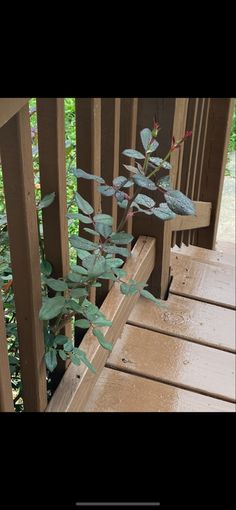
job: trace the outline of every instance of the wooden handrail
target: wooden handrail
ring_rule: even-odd
[[[7,122],[28,102],[30,98],[0,98],[0,128]]]

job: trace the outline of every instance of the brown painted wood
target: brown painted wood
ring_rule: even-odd
[[[216,246],[216,250],[210,250],[192,245],[186,246],[183,244],[181,248],[174,246],[172,250],[172,253],[177,255],[180,254],[186,255],[190,257],[195,260],[198,260],[202,262],[213,264],[217,264],[221,263],[235,267],[235,243],[219,242]]]
[[[194,190],[194,196],[193,194],[194,200],[200,201],[199,200],[202,174],[204,158],[204,152],[205,150],[206,138],[208,121],[210,98],[204,98],[203,114],[201,127],[200,132],[199,149],[198,153],[197,166],[196,178]],[[191,234],[190,243],[195,244],[196,231],[194,230]]]
[[[175,137],[175,141],[181,139],[184,134],[186,130],[186,123],[188,107],[189,102],[189,98],[176,98],[175,111],[173,127],[173,136]],[[182,167],[183,157],[183,150],[177,150],[172,152],[170,158],[170,162],[172,166],[171,177],[172,185],[175,189],[176,185],[178,187],[177,181],[180,182],[181,178]]]
[[[198,104],[199,98],[189,98],[187,115],[186,124],[186,131],[193,131],[192,136],[185,141],[182,148],[183,153],[183,157],[181,171],[181,178],[178,179],[178,187],[183,193],[187,195],[188,193],[189,182],[191,169],[193,162],[193,156],[195,144],[195,141],[197,137],[196,121],[197,119]],[[179,247],[182,244],[184,235],[181,231],[176,236],[176,243]]]
[[[236,247],[235,243],[228,242],[222,241],[217,241],[216,244],[216,249],[218,253],[219,251],[220,257],[224,263],[233,265],[234,267],[236,264]]]
[[[140,139],[139,132],[146,127],[152,127],[155,113],[161,128],[158,138],[159,145],[158,150],[159,157],[165,157],[169,150],[172,142],[173,128],[177,136],[182,136],[183,125],[185,117],[186,100],[171,98],[153,98],[147,99],[143,98],[139,98],[138,117],[138,123],[137,150],[144,151]],[[133,220],[133,233],[136,238],[139,235],[145,235],[144,232],[157,238],[156,262],[154,271],[149,282],[151,292],[160,297],[164,297],[168,288],[170,269],[170,251],[172,234],[169,222],[164,222],[153,216],[147,218],[145,215],[140,214],[135,216]],[[179,170],[180,161],[178,156],[178,160],[173,158],[171,162],[174,167],[174,181],[176,178],[176,164]],[[157,204],[163,201],[163,195],[157,190],[156,195]],[[166,170],[160,169],[159,176],[166,175]],[[153,193],[149,193],[147,189],[144,193],[153,197]]]
[[[140,298],[135,305],[128,319],[128,323],[151,330],[181,338],[204,345],[234,353],[236,352],[235,328],[235,313],[232,309],[225,308],[173,294],[169,294],[168,300],[163,302],[162,309],[144,298]]]
[[[31,144],[31,136],[28,105],[26,105],[0,129],[0,145],[6,202],[12,266],[19,340],[24,406],[26,411],[43,411],[47,405],[46,382],[46,375],[44,357],[43,325],[38,316],[41,305],[41,293],[39,247],[36,215]]]
[[[225,166],[227,156],[228,144],[230,134],[233,108],[233,98],[211,98],[210,102],[208,120],[205,148],[199,200],[212,202],[212,213],[211,224],[207,229],[197,231],[195,244],[202,247],[210,249],[214,249],[215,245],[222,192],[224,178]]]
[[[138,327],[130,325],[126,325],[120,337],[108,359],[106,366],[114,369],[128,372],[137,375],[168,383],[186,389],[231,402],[235,402],[235,368],[236,364],[235,354],[218,350],[191,342],[183,339]]]
[[[171,265],[173,277],[170,289],[170,292],[180,295],[186,296],[222,306],[224,307],[235,308],[235,269],[229,265],[225,265],[221,263],[217,266],[191,259],[189,256],[179,255],[171,259]]]
[[[199,166],[198,163],[200,154],[199,153],[201,137],[202,129],[203,125],[202,125],[204,113],[205,98],[199,98],[198,105],[197,113],[195,131],[196,129],[196,136],[194,142],[193,152],[192,157],[192,163],[189,175],[188,197],[192,200],[194,200],[195,185],[197,180],[197,171]],[[190,229],[187,233],[187,242],[184,244],[189,245],[192,238],[192,233]],[[183,239],[184,243],[186,238],[184,234]]]
[[[210,225],[211,211],[211,207],[212,209],[211,203],[207,202],[194,202],[196,210],[196,215],[192,216],[184,216],[176,215],[175,219],[169,221],[172,231],[181,231],[188,230],[194,228],[201,228],[206,227]]]
[[[46,411],[81,411],[87,400],[104,366],[110,352],[101,347],[93,335],[90,328],[86,334],[80,346],[80,348],[86,352],[88,358],[97,371],[95,375],[85,366],[76,366],[71,364],[67,370]],[[138,295],[128,296],[124,296],[120,291],[119,286],[115,283],[102,305],[101,310],[113,323],[111,327],[102,328],[106,340],[114,344],[120,334],[133,306],[138,299]],[[138,281],[146,281],[150,274],[154,266],[155,256],[155,240],[147,237],[140,237],[132,251],[130,258],[127,261],[124,268],[128,274],[127,279],[132,278]]]
[[[87,172],[100,176],[101,174],[101,98],[76,98],[75,104],[76,108],[76,149],[77,167],[82,169]],[[89,181],[81,178],[82,179],[78,179],[78,192],[93,206],[95,213],[101,212],[101,195],[97,191],[97,184],[94,180]],[[96,295],[96,288],[91,288],[90,299],[95,303]],[[84,231],[82,233],[83,237],[92,240],[91,235]]]
[[[44,239],[45,257],[53,265],[53,271],[52,275],[54,278],[65,277],[69,271],[68,229],[66,216],[67,212],[66,189],[65,136],[64,107],[64,98],[37,98],[37,105],[38,138],[41,193],[42,197],[50,193],[55,192],[56,196],[52,205],[42,210]],[[61,377],[69,363],[63,363],[60,358],[57,368],[57,377]],[[71,326],[69,323],[61,332],[71,338]]]
[[[180,140],[186,131],[186,127],[187,117],[189,102],[189,98],[183,98],[176,101],[176,107],[174,123],[173,130],[173,135],[176,140]],[[180,185],[182,173],[183,160],[184,152],[184,145],[180,149],[172,152],[170,158],[170,162],[172,166],[172,172],[171,170],[172,178],[172,184],[175,189],[180,189]],[[171,246],[174,246],[176,244],[177,232],[173,231],[172,236]]]
[[[0,98],[0,128],[26,104],[29,100],[31,98]]]
[[[126,149],[136,149],[137,141],[137,131],[138,113],[139,103],[140,99],[134,98],[121,98],[120,111],[120,137],[119,170],[119,174],[129,177],[130,173],[123,167],[123,164],[134,164],[134,159],[129,159],[121,154]],[[132,217],[129,217],[126,222],[124,229],[127,232],[131,233],[133,229],[133,221]],[[118,207],[118,216],[117,220],[119,224],[123,216],[124,210]],[[132,197],[133,192],[132,188],[127,189],[127,193]]]
[[[0,373],[0,412],[14,412],[11,384],[11,380],[9,366],[7,344],[3,307],[0,293],[0,360],[1,364]]]
[[[170,222],[164,222],[155,217],[156,223],[156,229],[159,235],[156,242],[156,258],[155,265],[154,269],[148,282],[149,286],[149,290],[157,297],[163,299],[165,298],[169,283],[170,279],[170,257],[171,241],[172,231],[171,227]],[[148,221],[149,223],[149,216]]]
[[[108,185],[111,185],[114,178],[121,174],[119,167],[120,155],[120,112],[121,102],[120,98],[102,98],[101,101],[101,170],[102,176]],[[115,231],[117,227],[117,203],[116,198],[101,196],[101,205],[103,213],[111,215],[113,218],[113,230]],[[101,288],[96,288],[96,302],[99,307],[101,305],[112,285],[111,280],[104,280]]]
[[[231,403],[182,389],[176,387],[115,370],[113,370],[105,367],[94,389],[84,410],[86,412],[235,412],[235,405]]]

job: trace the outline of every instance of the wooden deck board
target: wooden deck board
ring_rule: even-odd
[[[97,382],[83,411],[88,412],[234,412],[236,408],[234,404],[182,389],[165,384],[115,370],[104,368],[100,377]]]
[[[208,347],[196,344],[186,340],[129,325],[125,325],[121,337],[119,338],[110,355],[107,362],[108,367],[146,377],[202,393],[229,401],[235,402],[235,355],[231,353],[221,351]]]
[[[172,256],[171,263],[173,279],[170,288],[170,292],[176,294],[186,296],[222,306],[235,309],[235,270],[232,266],[220,263],[219,265],[214,265],[196,260],[195,260],[188,256],[180,254],[176,255]]]
[[[218,266],[218,263],[223,263],[223,264],[235,266],[235,243],[227,243],[219,242],[216,246],[216,250],[210,250],[199,247],[192,245],[186,246],[183,244],[180,249],[176,244],[172,249],[172,258],[174,254],[178,255],[179,254],[190,256],[192,259],[211,264],[216,263]]]
[[[210,346],[231,352],[236,352],[235,325],[235,314],[234,310],[217,306],[185,297],[170,294],[167,301],[163,301],[165,308],[158,307],[153,303],[144,298],[140,298],[134,307],[128,319],[128,323],[136,325],[156,331],[162,332],[193,341],[201,344]]]

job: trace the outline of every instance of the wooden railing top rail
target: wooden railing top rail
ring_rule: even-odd
[[[0,98],[0,128],[13,116],[28,102],[30,98]]]

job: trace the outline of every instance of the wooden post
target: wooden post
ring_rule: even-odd
[[[1,365],[0,370],[0,412],[14,412],[11,384],[11,380],[9,366],[7,346],[7,341],[5,332],[4,315],[1,297],[1,292],[0,295],[0,361]]]
[[[134,164],[134,160],[129,160],[121,153],[126,149],[136,149],[137,126],[138,104],[138,98],[122,98],[121,101],[120,126],[120,143],[119,166],[119,174],[129,177],[130,175],[123,166],[123,163],[130,164]],[[133,224],[132,217],[129,217],[126,222],[124,226],[124,231],[131,233]],[[118,224],[119,224],[123,215],[124,210],[118,207]],[[132,189],[126,189],[127,192],[131,197],[133,192]]]
[[[111,185],[114,178],[119,175],[120,147],[120,118],[121,102],[120,98],[102,98],[101,101],[101,174],[107,184]],[[101,208],[103,213],[111,215],[113,218],[113,230],[116,230],[117,224],[117,202],[115,198],[101,196]],[[96,302],[99,307],[101,305],[112,285],[111,280],[103,280],[102,287],[96,289]]]
[[[101,98],[76,98],[76,147],[77,167],[96,175],[101,176]],[[93,206],[95,213],[99,213],[101,210],[101,194],[96,192],[97,184],[92,180],[90,181],[82,179],[78,179],[78,192]],[[95,302],[96,298],[96,288],[91,288],[90,300]],[[93,240],[90,234],[82,231],[82,236],[91,240]]]
[[[185,126],[186,108],[187,99],[161,98],[150,98],[148,99],[140,98],[138,103],[137,146],[138,150],[143,151],[139,133],[142,129],[147,127],[152,128],[153,118],[155,114],[161,127],[160,136],[158,136],[159,145],[157,154],[161,157],[165,157],[170,148],[173,134],[177,138],[183,134]],[[170,273],[170,255],[172,231],[169,223],[152,216],[147,217],[141,214],[133,217],[133,232],[135,237],[142,235],[148,235],[156,238],[156,258],[155,267],[151,275],[149,282],[149,289],[158,297],[164,298],[168,289]],[[174,168],[173,175],[173,181],[176,182],[180,168],[181,158],[175,156],[171,162]],[[161,193],[157,190],[156,195],[157,203],[162,202],[163,198]],[[162,169],[159,173],[160,177],[167,174],[166,170]],[[145,195],[154,196],[145,189]]]
[[[206,139],[203,165],[199,200],[204,201],[212,202],[212,210],[211,223],[209,227],[199,230],[196,234],[196,245],[202,247],[209,249],[215,249],[216,238],[224,177],[227,154],[232,118],[234,100],[231,98],[211,98],[210,101]]]
[[[69,270],[68,231],[68,226],[66,216],[67,211],[66,190],[66,172],[65,149],[64,98],[38,98],[37,103],[38,138],[39,148],[40,180],[41,190],[42,197],[53,192],[56,194],[54,202],[49,207],[42,210],[45,254],[46,259],[53,265],[53,278],[64,277],[68,274]],[[58,364],[56,369],[52,375],[56,386],[69,363],[58,358]],[[71,324],[69,324],[60,332],[71,338]]]
[[[43,324],[39,319],[39,312],[41,305],[41,292],[39,246],[36,211],[34,187],[31,142],[31,136],[28,105],[26,105],[3,126],[0,131],[0,145],[3,173],[9,236],[14,286],[19,343],[24,405],[25,411],[44,411],[47,403],[46,382],[46,374],[44,356]]]

